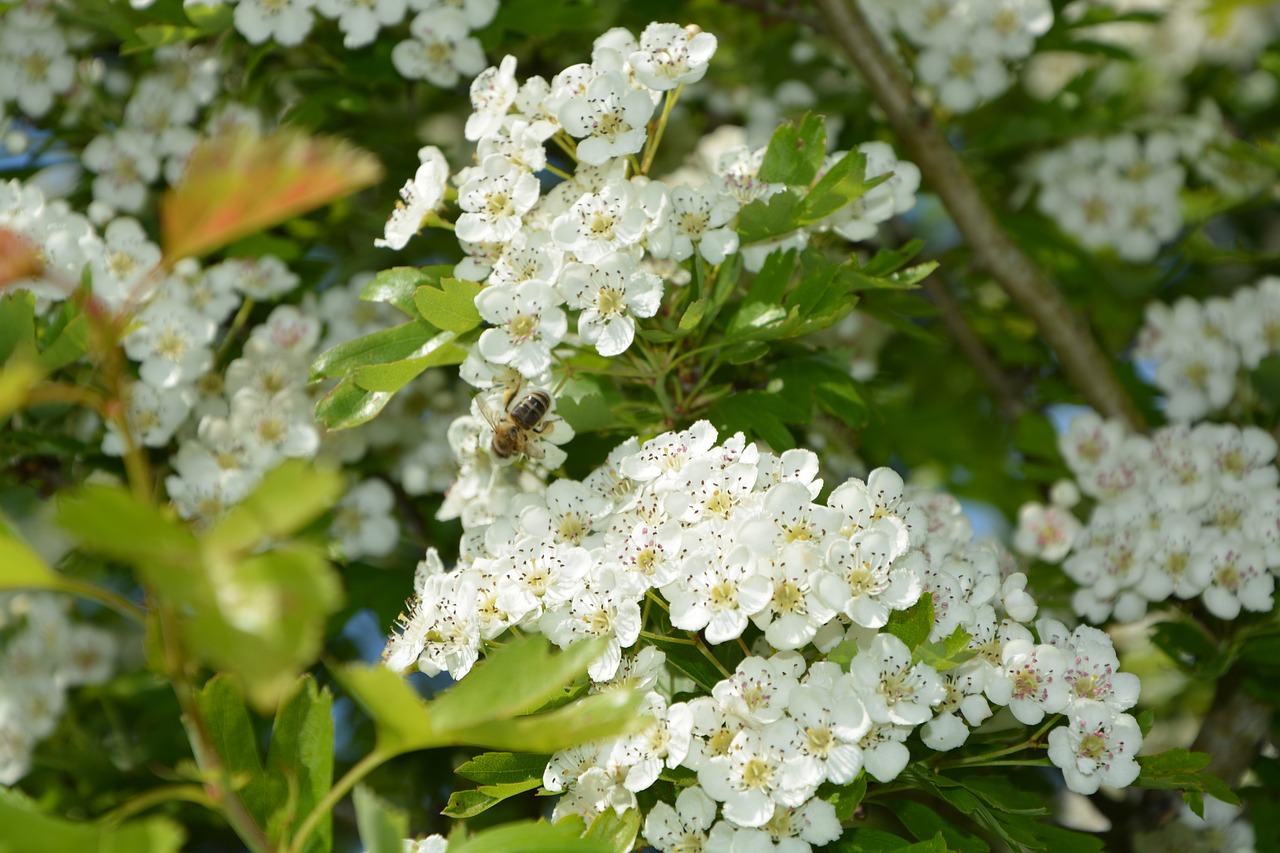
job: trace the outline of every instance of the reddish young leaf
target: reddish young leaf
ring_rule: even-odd
[[[204,255],[245,236],[277,224],[376,182],[382,175],[381,165],[369,154],[334,138],[310,137],[297,130],[284,129],[263,137],[244,131],[231,132],[203,142],[193,151],[183,180],[166,193],[159,208],[165,261],[170,264],[184,257]]]
[[[0,228],[0,287],[39,275],[43,269],[43,261],[35,246],[18,232],[7,228]]]

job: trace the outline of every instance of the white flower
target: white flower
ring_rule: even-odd
[[[708,829],[715,820],[717,808],[715,802],[697,785],[683,789],[676,798],[674,808],[664,800],[656,802],[646,816],[644,827],[644,839],[662,853],[683,853],[700,849],[706,840]]]
[[[1067,725],[1054,728],[1048,736],[1048,756],[1053,763],[1062,769],[1067,787],[1074,792],[1087,795],[1095,793],[1102,784],[1118,787],[1128,786],[1139,776],[1140,768],[1134,757],[1142,745],[1141,731],[1134,718],[1126,714],[1119,714],[1103,703],[1086,700],[1074,703],[1069,709]]]
[[[470,87],[470,96],[473,112],[466,122],[464,136],[471,141],[478,141],[496,132],[502,127],[504,119],[515,100],[518,90],[515,74],[517,61],[514,56],[506,55],[498,66],[491,66],[477,76]]]
[[[725,711],[743,718],[750,725],[757,728],[782,719],[788,708],[791,693],[798,685],[798,675],[803,672],[804,662],[795,652],[785,652],[768,659],[753,656],[745,658],[737,667],[733,675],[717,683],[711,694]]]
[[[569,263],[562,273],[559,286],[571,308],[581,309],[578,326],[579,333],[586,342],[594,344],[601,356],[616,356],[625,351],[632,343],[635,331],[635,317],[652,317],[660,306],[663,293],[663,282],[658,276],[639,270],[627,256],[611,253],[592,265]]]
[[[1062,651],[1048,644],[1035,645],[1026,635],[1007,641],[1001,653],[1002,667],[986,685],[986,694],[998,705],[1008,706],[1015,717],[1025,725],[1038,725],[1046,713],[1060,713],[1066,706],[1069,698],[1068,687],[1064,677],[1068,664]]]
[[[654,103],[644,91],[632,88],[620,73],[611,71],[600,75],[591,81],[582,95],[569,98],[559,109],[558,117],[565,130],[578,139],[577,156],[581,162],[598,166],[613,158],[639,152],[644,146],[647,135],[646,125],[654,111]]]
[[[420,12],[409,25],[414,39],[399,42],[392,50],[392,63],[400,74],[409,79],[424,79],[439,87],[451,87],[457,84],[462,74],[470,76],[480,73],[485,66],[483,50],[478,40],[470,35],[471,29],[464,14],[456,9],[443,7]]]
[[[126,418],[135,441],[150,447],[159,447],[168,443],[177,429],[186,418],[191,406],[189,390],[182,386],[162,389],[143,382],[135,382],[128,387],[126,405]],[[102,445],[103,451],[109,455],[120,456],[124,454],[127,446],[124,438],[116,430],[114,422],[109,421]]]
[[[663,590],[670,603],[670,616],[673,625],[684,630],[704,631],[707,641],[714,644],[728,641],[741,636],[750,615],[762,609],[770,599],[772,588],[768,578],[754,571],[750,553],[745,547],[737,547],[721,560],[703,551],[698,551],[687,560],[683,569],[686,575]]]
[[[550,366],[552,349],[560,342],[567,330],[567,321],[563,311],[558,306],[560,301],[557,293],[549,284],[534,280],[515,287],[486,287],[476,297],[475,302],[482,319],[496,327],[482,333],[478,342],[478,350],[483,357],[496,364],[509,365],[528,378],[536,377]]]
[[[851,663],[849,673],[872,721],[906,725],[918,725],[932,717],[931,707],[945,699],[946,692],[936,670],[927,664],[912,665],[911,652],[901,640],[891,634],[877,634],[867,650],[858,654]]]
[[[922,578],[913,570],[911,560],[896,559],[894,546],[888,534],[880,529],[869,529],[856,534],[850,539],[837,539],[830,545],[826,555],[827,569],[820,571],[813,579],[818,598],[829,607],[844,613],[856,624],[869,628],[880,628],[886,624],[891,611],[907,609],[917,602],[923,591]]]
[[[406,12],[406,0],[316,0],[316,5],[321,14],[337,20],[339,29],[344,33],[343,45],[351,50],[373,43],[380,29],[396,26],[404,19]]]
[[[1062,650],[1068,664],[1062,678],[1068,687],[1071,705],[1084,700],[1102,702],[1117,711],[1126,710],[1136,704],[1142,686],[1136,674],[1119,672],[1119,661],[1109,636],[1104,631],[1082,624],[1069,634],[1061,623],[1043,618],[1036,626],[1042,640]]]
[[[186,306],[168,303],[155,303],[136,316],[137,326],[124,338],[124,347],[130,359],[141,362],[140,375],[143,381],[158,388],[173,388],[193,381],[212,366],[213,354],[208,346],[215,334],[215,324]]]
[[[648,25],[641,35],[639,49],[630,55],[629,61],[638,81],[651,89],[662,91],[674,89],[681,84],[698,82],[704,75],[717,47],[717,37],[692,26],[682,28],[675,23],[655,23]]]
[[[910,758],[910,754],[904,742],[913,730],[913,726],[877,722],[859,742],[863,755],[864,766],[868,774],[881,783],[893,781],[906,766]]]
[[[369,479],[353,487],[338,503],[334,510],[334,519],[329,533],[337,538],[343,555],[350,561],[365,556],[382,556],[391,552],[399,540],[399,527],[393,515],[394,497],[390,487],[380,479]]]
[[[649,236],[649,248],[656,257],[668,257],[677,261],[685,260],[693,254],[695,243],[703,258],[713,264],[722,263],[728,255],[737,251],[739,243],[738,233],[728,226],[738,213],[739,205],[736,199],[713,185],[709,184],[700,187],[676,186],[670,193],[671,208],[664,228],[657,229]]]
[[[92,187],[95,200],[103,202],[116,209],[132,213],[141,211],[146,201],[148,185],[159,176],[160,168],[159,161],[151,151],[145,135],[124,127],[112,133],[96,136],[84,149],[80,159],[86,169],[97,174]]]
[[[513,239],[523,224],[522,217],[530,211],[538,201],[540,189],[537,178],[529,172],[515,167],[503,157],[491,155],[482,163],[477,174],[460,187],[458,205],[464,212],[457,220],[455,233],[459,239],[474,243],[490,241],[505,242]]]
[[[315,0],[238,0],[234,10],[234,22],[237,30],[251,43],[260,44],[272,37],[281,45],[290,46],[300,44],[310,31],[313,21],[311,10]]]
[[[1022,554],[1053,563],[1061,561],[1069,552],[1073,542],[1082,528],[1081,523],[1068,510],[1055,506],[1046,506],[1036,503],[1026,503],[1019,509],[1017,529],[1013,541],[1013,547]]]
[[[794,722],[784,719],[759,731],[748,729],[739,732],[730,743],[727,755],[712,757],[698,770],[698,780],[707,794],[723,803],[723,813],[726,818],[743,827],[760,827],[772,817],[777,805],[799,805],[815,791],[822,778],[817,771],[809,768],[806,773],[788,766],[801,734]]]
[[[859,742],[870,730],[872,724],[852,682],[847,676],[841,675],[830,688],[811,681],[793,689],[788,707],[788,714],[795,720],[803,734],[796,764],[809,772],[816,769],[825,780],[838,784],[847,784],[853,781],[862,768],[863,757]]]
[[[590,664],[587,674],[595,681],[604,681],[613,678],[621,661],[621,650],[635,644],[641,628],[641,613],[635,597],[629,595],[625,585],[619,584],[608,569],[599,574],[597,587],[577,590],[567,607],[545,612],[539,621],[539,629],[561,648],[566,648],[578,638],[608,638],[608,644],[604,652]]]
[[[401,200],[397,201],[396,208],[386,223],[384,238],[374,239],[374,245],[398,250],[404,247],[410,238],[418,233],[426,216],[437,209],[443,199],[449,175],[449,168],[442,152],[434,146],[425,146],[418,151],[420,165],[413,178],[400,189]]]
[[[236,393],[231,402],[230,424],[233,429],[249,437],[250,451],[255,466],[262,468],[273,467],[285,458],[311,458],[319,447],[319,435],[313,420],[311,401],[297,391],[287,391],[268,396],[254,389],[246,388]]]
[[[27,22],[32,26],[19,26],[11,12],[5,19],[5,30],[0,36],[0,107],[6,101],[16,101],[21,111],[34,118],[41,118],[53,104],[55,96],[67,93],[75,81],[75,59],[68,51],[63,33],[51,15],[35,12]]]
[[[1193,583],[1204,588],[1203,597],[1206,608],[1221,619],[1235,619],[1243,609],[1255,612],[1268,612],[1273,608],[1274,575],[1267,569],[1262,548],[1223,537],[1212,544],[1189,565],[1189,572]]]
[[[611,180],[596,193],[585,193],[564,213],[555,218],[550,230],[555,243],[584,263],[597,263],[608,255],[639,243],[647,227],[648,217],[638,204],[631,183]]]

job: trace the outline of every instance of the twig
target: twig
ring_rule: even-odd
[[[1013,382],[1002,370],[999,364],[962,315],[958,302],[945,285],[928,278],[921,283],[926,296],[939,308],[941,321],[961,354],[970,362],[990,393],[1002,415],[1008,420],[1015,420],[1026,408]]]
[[[1122,419],[1135,429],[1143,428],[1143,417],[1112,373],[1106,357],[1087,328],[1044,274],[1016,245],[1002,229],[961,160],[932,120],[930,113],[915,102],[911,85],[898,61],[887,53],[854,0],[815,0],[825,19],[825,29],[836,38],[885,114],[890,125],[941,200],[978,261],[1032,320],[1061,362],[1068,378],[1102,416]]]

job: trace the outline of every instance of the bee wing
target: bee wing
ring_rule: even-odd
[[[491,431],[496,433],[506,419],[504,415],[499,413],[483,396],[477,395],[473,400],[473,409],[488,425]]]

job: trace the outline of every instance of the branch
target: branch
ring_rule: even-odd
[[[922,282],[922,288],[927,297],[939,308],[941,321],[959,351],[972,366],[987,388],[1003,417],[1010,421],[1016,420],[1026,409],[1013,382],[1002,370],[998,362],[964,318],[958,302],[945,285],[934,281],[931,276]]]
[[[825,17],[825,29],[834,36],[864,80],[897,136],[941,200],[978,261],[1032,320],[1063,366],[1066,376],[1103,417],[1122,419],[1135,429],[1143,428],[1143,418],[1113,374],[1107,358],[1081,320],[1040,269],[1020,250],[1002,229],[961,160],[934,123],[929,112],[914,102],[912,87],[896,58],[888,55],[854,0],[815,0]]]

